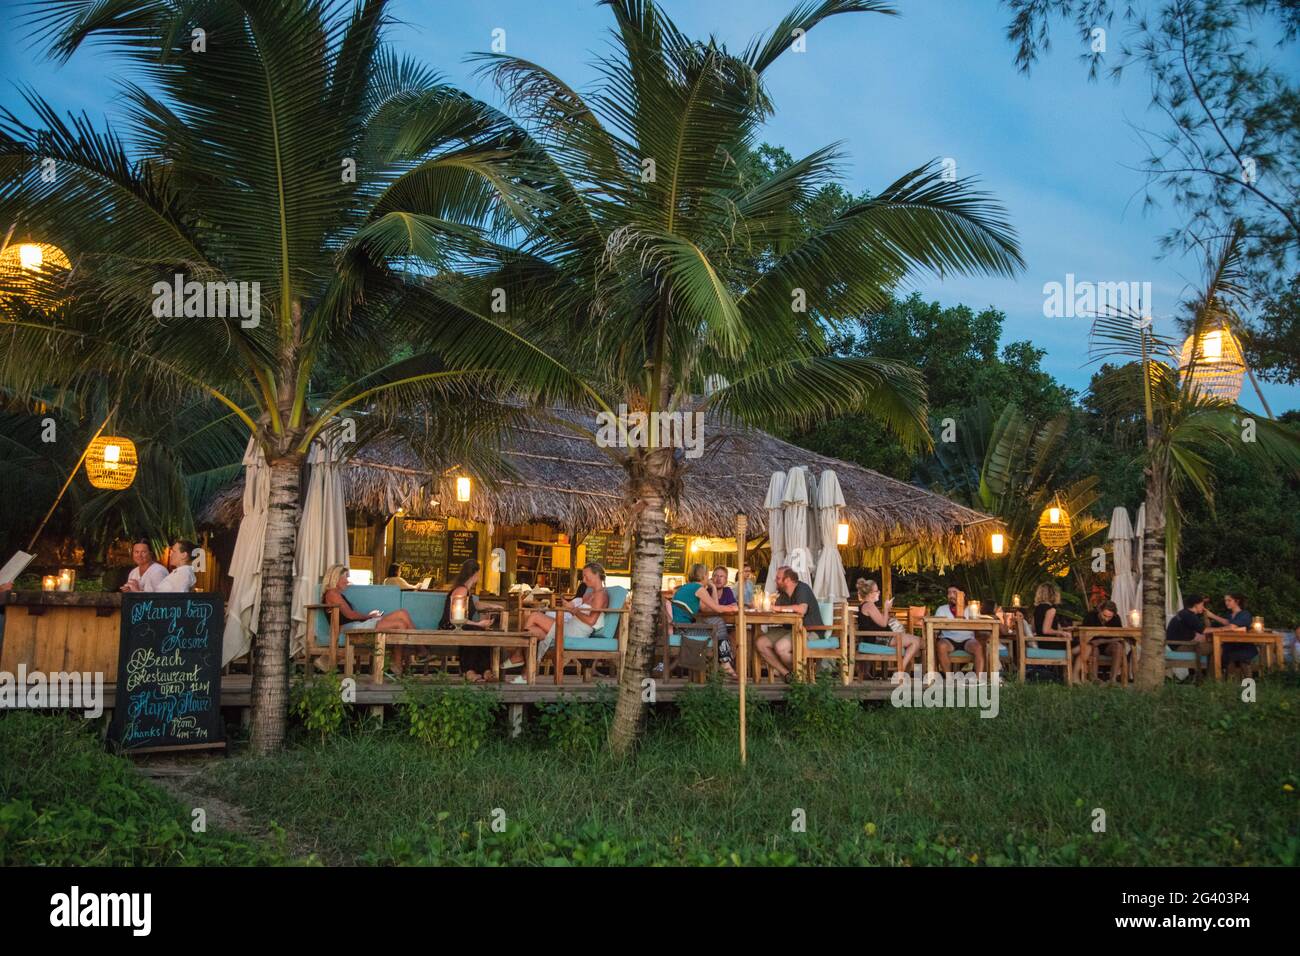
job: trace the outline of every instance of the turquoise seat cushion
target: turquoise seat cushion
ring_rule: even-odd
[[[860,642],[857,646],[857,653],[859,654],[895,656],[895,648],[886,645],[864,642]]]
[[[1056,649],[1036,647],[1025,647],[1025,653],[1026,659],[1045,660],[1054,660],[1058,661],[1067,659],[1068,655],[1067,651],[1063,649]]]
[[[407,590],[399,592],[400,607],[409,613],[416,629],[437,629],[441,621],[447,598],[447,592],[435,591]]]
[[[1167,660],[1188,662],[1189,663],[1195,663],[1197,658],[1195,651],[1179,651],[1166,647],[1165,652],[1165,656]]]
[[[564,649],[565,653],[583,651],[599,651],[612,652],[618,650],[618,642],[616,638],[609,638],[591,636],[587,637],[564,638]]]
[[[836,649],[839,645],[838,638],[830,637],[832,638],[816,638],[807,640],[806,647],[811,650],[823,650]]]

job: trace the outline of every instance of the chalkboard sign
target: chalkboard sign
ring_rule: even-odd
[[[687,557],[686,550],[688,540],[687,536],[669,535],[665,540],[664,574],[685,574]]]
[[[457,574],[464,561],[470,559],[477,559],[479,535],[478,531],[468,530],[453,530],[447,532],[447,554],[449,574]]]
[[[630,555],[622,535],[615,533],[592,533],[585,538],[585,560],[589,563],[598,563],[609,573],[627,573],[630,569]]]
[[[123,595],[116,700],[108,738],[112,746],[131,751],[224,747],[224,727],[220,712],[220,674],[224,613],[222,595],[202,593],[128,593]]]
[[[395,525],[394,555],[397,562],[411,567],[419,576],[430,576],[435,584],[445,582],[447,572],[447,534],[445,521],[428,519],[415,519],[397,518]]]

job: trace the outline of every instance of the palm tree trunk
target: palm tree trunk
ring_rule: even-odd
[[[1142,563],[1142,628],[1140,665],[1135,679],[1136,688],[1144,690],[1153,690],[1163,685],[1165,674],[1165,533],[1164,500],[1165,494],[1163,470],[1153,461],[1147,471],[1146,510]]]
[[[619,692],[609,734],[611,752],[620,756],[630,753],[638,738],[644,713],[643,684],[649,678],[654,647],[660,626],[662,577],[667,526],[665,511],[665,478],[674,465],[670,450],[659,449],[648,454],[629,479],[636,506],[636,536],[631,576],[632,598],[627,652],[620,671]]]
[[[251,744],[256,754],[274,753],[282,747],[286,733],[289,687],[289,649],[294,559],[297,529],[301,519],[300,485],[302,460],[300,455],[291,455],[269,462],[271,481],[261,582],[262,590],[258,633],[254,641],[255,666],[252,689]]]

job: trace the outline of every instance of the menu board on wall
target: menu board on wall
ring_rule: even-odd
[[[224,725],[220,713],[221,645],[224,626],[223,600],[220,594],[192,593],[127,593],[122,600],[116,703],[107,739],[118,749],[136,751],[224,747]]]
[[[446,522],[441,520],[397,518],[395,523],[394,554],[396,562],[411,569],[411,573],[431,577],[435,585],[445,582],[448,567]]]
[[[471,559],[477,559],[479,546],[479,532],[471,530],[452,530],[447,532],[447,556],[449,575],[453,576],[458,573],[464,561]]]
[[[670,535],[665,538],[665,551],[664,574],[684,574],[686,570],[688,536]]]
[[[598,563],[609,573],[627,573],[630,569],[630,555],[623,535],[616,533],[592,533],[585,538],[585,561]]]

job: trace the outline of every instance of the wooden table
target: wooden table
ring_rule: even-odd
[[[1095,638],[1123,639],[1127,646],[1125,650],[1126,659],[1131,646],[1136,644],[1141,637],[1142,629],[1138,627],[1080,626],[1069,628],[1073,636],[1077,637],[1081,644],[1089,642]],[[1132,679],[1132,667],[1126,664],[1124,683],[1129,683]]]
[[[980,632],[988,632],[989,636],[986,649],[986,654],[991,662],[989,673],[997,673],[1000,669],[1000,636],[1001,622],[994,618],[982,618],[972,619],[925,616],[923,620],[923,629],[929,673],[937,673],[935,653],[935,631],[969,631],[975,633],[978,640]]]
[[[525,677],[528,684],[534,683],[537,671],[537,641],[529,631],[498,631],[483,629],[470,628],[463,630],[413,630],[375,631],[372,682],[376,684],[384,684],[385,651],[388,646],[429,647],[487,647],[492,649],[492,665],[494,673],[501,677],[500,656],[502,649],[522,648],[526,651]],[[350,650],[348,665],[350,671],[351,657]]]
[[[789,612],[761,612],[745,610],[745,631],[765,625],[791,626],[792,673],[798,673],[801,662],[798,657],[798,651],[802,643],[797,638],[799,633],[803,628],[802,616]],[[748,634],[735,633],[736,641],[735,653],[738,661],[741,655],[749,652]],[[735,617],[737,610],[732,606],[723,611],[721,615],[724,619],[728,617]],[[752,679],[755,684],[760,682],[759,674],[760,668],[756,668]]]
[[[1225,628],[1209,628],[1206,632],[1211,636],[1211,672],[1214,680],[1224,679],[1221,657],[1224,644],[1252,644],[1263,648],[1264,664],[1266,669],[1273,667],[1273,655],[1277,654],[1280,666],[1282,653],[1282,640],[1281,635],[1271,632],[1247,630],[1238,631]]]

